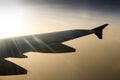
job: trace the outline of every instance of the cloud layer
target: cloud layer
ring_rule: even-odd
[[[33,4],[37,5],[36,4],[40,5],[43,4],[53,5],[62,6],[63,8],[78,9],[82,7],[86,7],[90,9],[96,10],[107,11],[114,11],[119,12],[120,10],[119,11],[120,5],[120,1],[116,0],[118,1],[110,0],[23,0],[23,3]]]

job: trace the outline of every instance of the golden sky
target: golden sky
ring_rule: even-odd
[[[120,35],[119,18],[120,18],[117,13],[109,13],[102,11],[98,11],[84,8],[79,10],[75,9],[69,9],[71,8],[65,9],[61,7],[63,6],[40,5],[33,5],[23,4],[14,0],[9,6],[11,7],[6,7],[2,8],[0,16],[0,22],[1,20],[0,26],[1,30],[0,31],[0,37],[3,38],[11,37],[16,36],[26,35],[43,33],[59,31],[77,29],[91,29],[106,23],[110,24],[109,25],[108,27],[104,29],[104,33],[103,34],[104,38],[100,41],[94,34],[87,36],[75,39],[64,43],[76,49],[76,52],[63,54],[56,54],[38,53],[30,52],[25,54],[29,57],[26,59],[21,59],[9,58],[7,59],[27,69],[29,74],[25,75],[11,76],[2,76],[1,75],[0,80],[119,80],[120,78],[119,76],[120,72],[120,48]],[[5,6],[4,4],[2,7]]]

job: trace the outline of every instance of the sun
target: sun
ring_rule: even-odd
[[[20,25],[22,25],[20,23],[22,22],[20,21],[21,20],[19,15],[18,17],[16,14],[3,14],[1,15],[0,16],[0,38],[10,37],[13,36],[18,35],[21,31]]]
[[[0,13],[0,38],[6,38],[11,37],[18,36],[25,32],[25,27],[23,26],[24,22],[23,20],[24,12],[22,9],[16,6],[14,6],[9,8],[7,7],[6,9],[6,7],[1,10]]]

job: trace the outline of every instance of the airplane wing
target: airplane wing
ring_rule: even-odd
[[[75,49],[64,44],[63,43],[63,42],[74,39],[80,37],[85,36],[90,34],[94,34],[92,33],[96,34],[96,37],[97,35],[99,39],[102,39],[102,30],[109,24],[105,24],[103,25],[98,27],[91,30],[87,30],[81,29],[71,30],[56,32],[41,34],[39,34],[27,36],[18,37],[7,39],[7,41],[9,45],[9,47],[12,49],[9,51],[12,51],[16,53],[18,52],[20,54],[31,51],[37,52],[52,53],[58,53],[71,52],[75,52]],[[21,55],[24,57],[26,56]]]
[[[35,52],[52,53],[60,53],[71,52],[75,52],[75,49],[71,47],[64,44],[63,43],[63,42],[76,38],[84,36],[95,33],[96,35],[99,39],[102,39],[102,30],[109,24],[105,24],[101,26],[93,29],[91,30],[82,30],[80,29],[76,30],[72,30],[57,32],[43,34],[39,34],[27,36],[24,36],[11,38],[0,40],[0,75],[14,75],[23,74],[27,74],[27,70],[9,61],[5,60],[5,58],[10,57],[21,58],[25,58],[28,57],[24,55],[25,52],[29,52],[31,51]]]

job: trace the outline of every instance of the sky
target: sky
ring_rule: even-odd
[[[7,58],[7,60],[9,60],[27,69],[29,74],[25,75],[11,76],[0,76],[0,80],[33,80],[120,80],[120,48],[120,34],[119,36],[120,32],[119,33],[120,27],[119,28],[120,15],[119,17],[120,11],[120,1],[118,0],[64,0],[0,0],[0,18],[1,16],[0,21],[1,21],[0,26],[1,30],[0,31],[0,38],[4,38],[16,36],[26,35],[37,34],[60,31],[76,29],[91,29],[101,25],[104,24],[108,23],[110,25],[104,29],[103,38],[102,40],[99,40],[94,34],[87,36],[75,39],[64,43],[65,44],[75,48],[76,52],[65,54],[51,54],[39,53],[29,52],[25,54],[29,57],[27,59],[23,59]]]

